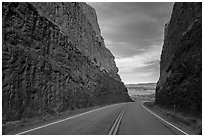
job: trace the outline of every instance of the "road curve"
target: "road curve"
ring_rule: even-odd
[[[47,126],[43,126],[34,130],[27,131],[19,134],[36,135],[105,135],[110,134],[111,128],[116,134],[123,135],[172,135],[179,134],[183,135],[184,134],[172,127],[166,123],[160,120],[143,108],[140,102],[130,102],[128,103],[122,103],[105,107],[101,109],[97,109],[96,111],[91,111],[90,113],[86,113],[76,117],[69,119]]]

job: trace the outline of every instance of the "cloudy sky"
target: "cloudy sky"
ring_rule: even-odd
[[[173,3],[166,3],[168,2],[160,3],[151,3],[147,2],[145,3],[139,2],[129,3],[131,2],[125,3],[118,2],[108,3],[97,2],[95,3],[87,3],[96,9],[99,25],[103,36],[105,41],[106,46],[112,53],[115,57],[116,64],[119,69],[119,73],[121,77],[123,82],[127,84],[134,83],[138,83],[157,82],[159,77],[159,64],[161,51],[163,43],[163,32],[165,23],[169,21],[173,6]]]

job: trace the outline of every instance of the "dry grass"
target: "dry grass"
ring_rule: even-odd
[[[185,114],[181,112],[176,111],[172,109],[164,108],[160,106],[156,105],[152,102],[147,102],[143,104],[152,111],[168,121],[181,129],[191,135],[201,135],[202,133],[202,118],[197,116],[189,115]]]
[[[135,101],[141,102],[142,100],[142,102],[145,101],[151,102],[155,100],[155,94],[151,94],[147,95],[137,95],[131,96],[131,99]]]

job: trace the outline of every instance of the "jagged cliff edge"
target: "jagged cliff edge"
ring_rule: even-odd
[[[47,113],[56,113],[68,110],[102,104],[130,101],[126,88],[120,79],[119,75],[117,74],[118,70],[115,64],[113,55],[105,46],[103,38],[101,36],[94,9],[84,3],[2,3],[2,90],[2,109],[3,123],[7,121],[19,120],[23,117],[32,117],[46,114]]]
[[[160,67],[160,76],[159,80],[157,84],[156,93],[156,103],[162,105],[170,107],[187,113],[196,114],[201,114],[202,110],[202,3],[196,2],[189,3],[175,3],[173,9],[171,17],[170,22],[165,25],[164,42],[161,58]]]

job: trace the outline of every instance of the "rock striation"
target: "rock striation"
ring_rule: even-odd
[[[103,104],[130,101],[126,88],[117,73],[118,70],[115,64],[113,54],[105,47],[97,21],[96,14],[93,8],[84,3],[2,3],[2,113],[3,123],[7,121],[19,120],[23,117],[33,117],[50,113],[57,113],[63,111]]]
[[[169,23],[165,25],[164,39],[164,43],[162,51],[160,66],[160,76],[159,80],[157,84],[156,93],[156,103],[162,105],[168,106],[173,108],[187,112],[196,112],[202,113],[202,3],[192,3],[175,3],[173,9],[172,15]]]
[[[86,55],[89,59],[93,61],[97,64],[102,67],[110,74],[119,80],[120,80],[120,78],[118,74],[118,69],[115,64],[114,60],[114,56],[111,53],[105,46],[104,41],[101,35],[100,29],[97,20],[97,18],[95,10],[90,6],[85,3],[55,3],[57,2],[49,3],[41,3],[35,2],[31,4],[36,8],[40,15],[45,17],[52,22],[58,26],[64,35],[68,36],[75,45],[79,51]]]

